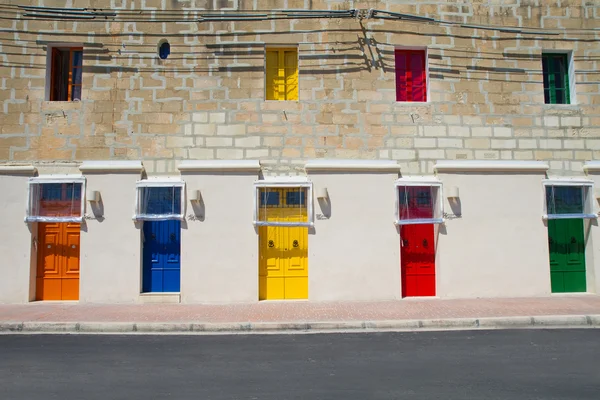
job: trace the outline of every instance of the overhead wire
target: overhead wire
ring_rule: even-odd
[[[444,25],[452,25],[468,29],[489,30],[508,33],[535,35],[559,35],[567,31],[580,32],[600,32],[600,28],[571,28],[567,29],[555,28],[544,29],[514,26],[476,25],[427,17],[411,14],[393,12],[375,9],[369,9],[364,17],[357,9],[339,10],[309,10],[297,9],[275,10],[248,10],[244,12],[237,10],[223,10],[216,12],[212,10],[198,9],[167,10],[127,9],[108,10],[97,8],[68,8],[16,5],[0,3],[0,8],[14,17],[0,17],[0,19],[58,21],[71,21],[80,20],[88,22],[104,22],[108,21],[119,22],[160,23],[171,22],[186,22],[190,23],[217,22],[267,21],[293,19],[352,18],[375,19],[430,23]]]

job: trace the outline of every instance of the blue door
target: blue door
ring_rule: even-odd
[[[166,221],[145,221],[143,229],[144,238],[143,253],[143,292],[180,292],[180,220],[168,220]]]

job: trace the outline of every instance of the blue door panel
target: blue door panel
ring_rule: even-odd
[[[143,254],[143,273],[142,292],[180,292],[180,221],[176,220],[169,220],[167,221],[145,221],[143,228],[144,235]]]

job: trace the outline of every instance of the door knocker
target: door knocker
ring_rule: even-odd
[[[176,240],[176,236],[175,233],[171,233],[170,235],[170,239],[171,241],[175,241]]]
[[[427,239],[424,239],[422,243],[423,245],[423,247],[428,247],[428,243]]]
[[[269,240],[268,243],[268,247],[270,248],[274,247],[274,243],[273,240]]]
[[[296,248],[299,246],[298,240],[294,240],[293,243],[293,247]]]

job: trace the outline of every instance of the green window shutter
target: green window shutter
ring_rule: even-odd
[[[568,70],[568,54],[552,54],[548,53],[542,55],[543,76],[544,84],[544,92],[545,102],[548,104],[570,104],[570,92]]]

